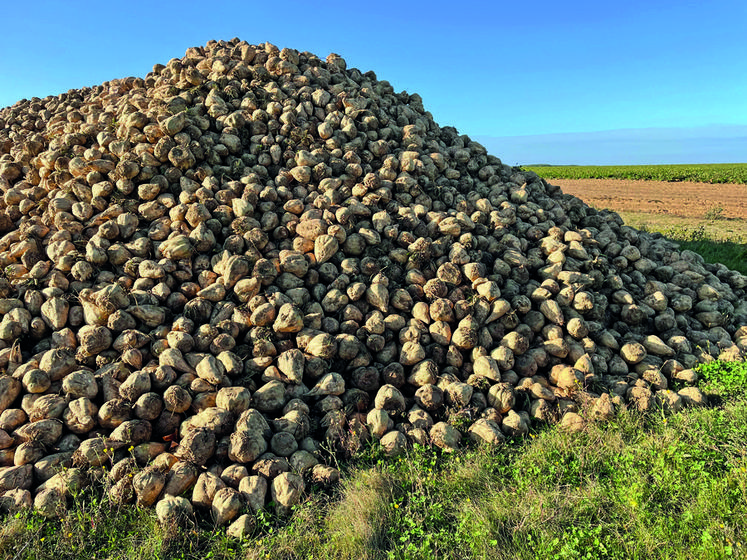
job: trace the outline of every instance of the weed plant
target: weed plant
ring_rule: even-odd
[[[715,395],[730,398],[743,396],[747,391],[747,362],[737,361],[733,362],[729,362],[721,360],[715,360],[704,364],[700,364],[697,369],[701,379],[701,385],[704,390]]]

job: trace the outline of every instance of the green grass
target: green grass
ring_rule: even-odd
[[[256,518],[257,528],[251,539],[235,542],[205,519],[195,526],[160,528],[152,510],[114,507],[94,492],[81,494],[63,519],[46,520],[30,512],[6,517],[0,526],[0,557],[14,559],[272,558],[365,559],[567,559],[713,559],[746,557],[747,537],[747,365],[715,362],[699,368],[702,390],[712,395],[714,406],[666,416],[659,412],[646,416],[622,409],[609,424],[590,423],[584,433],[570,434],[553,427],[535,430],[527,439],[508,442],[495,451],[474,447],[455,454],[443,454],[433,448],[415,447],[406,456],[389,460],[374,447],[344,466],[343,484],[330,493],[314,492],[287,522],[274,516],[271,509]]]
[[[729,362],[718,360],[702,364],[697,368],[701,379],[701,386],[706,390],[722,397],[738,397],[743,394],[747,388],[747,362]]]
[[[698,164],[676,165],[642,165],[620,166],[553,166],[523,167],[534,172],[546,179],[617,179],[640,180],[673,181],[689,181],[709,183],[747,183],[747,163],[736,163],[732,164]]]

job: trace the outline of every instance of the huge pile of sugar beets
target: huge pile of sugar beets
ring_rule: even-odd
[[[738,358],[746,341],[745,276],[680,249],[663,237],[626,227],[617,214],[593,209],[530,172],[508,166],[453,128],[436,125],[417,94],[399,93],[372,72],[361,73],[334,53],[323,60],[310,53],[232,40],[194,48],[141,78],[126,78],[41,99],[22,100],[0,112],[0,508],[34,507],[45,515],[57,515],[72,495],[90,483],[103,485],[112,501],[154,506],[164,523],[202,508],[237,535],[251,528],[252,513],[272,502],[280,513],[288,512],[313,485],[334,484],[340,473],[325,463],[326,452],[352,453],[374,439],[395,456],[414,443],[454,450],[466,439],[490,445],[527,433],[533,423],[557,422],[580,431],[589,420],[611,418],[620,407],[671,410],[704,402],[693,367],[715,357]]]

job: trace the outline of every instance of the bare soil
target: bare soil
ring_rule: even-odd
[[[550,183],[560,186],[564,192],[578,197],[594,208],[612,210],[619,213],[627,225],[657,231],[674,238],[687,237],[687,233],[701,228],[707,238],[717,241],[730,241],[747,244],[747,185],[624,180],[610,179],[586,179],[576,180],[550,179]]]
[[[704,218],[709,211],[722,207],[721,216],[725,218],[747,219],[747,185],[649,181],[606,179],[590,179],[574,180],[552,179],[550,183],[561,186],[564,193],[573,194],[597,209],[608,209],[620,212],[632,212],[652,214],[665,214],[688,218]]]

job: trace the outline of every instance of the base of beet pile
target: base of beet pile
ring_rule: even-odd
[[[237,535],[251,525],[248,514],[274,502],[281,513],[288,512],[313,484],[334,485],[340,473],[323,462],[322,446],[350,454],[373,437],[393,456],[414,442],[455,450],[463,437],[491,444],[527,433],[533,422],[557,422],[578,430],[588,417],[608,418],[621,406],[675,410],[704,400],[692,367],[713,357],[738,358],[747,341],[746,277],[653,235],[625,227],[617,214],[594,210],[533,174],[509,167],[451,127],[438,127],[418,96],[396,92],[372,73],[347,68],[343,58],[235,41],[209,43],[155,68],[146,78],[128,78],[43,99],[24,100],[0,111],[0,369],[0,508],[31,506],[51,517],[65,507],[67,497],[91,482],[105,486],[112,501],[154,506],[163,522],[202,508]]]

